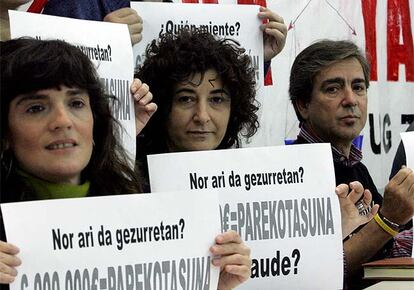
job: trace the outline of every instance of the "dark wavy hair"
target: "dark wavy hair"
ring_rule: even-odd
[[[297,102],[301,101],[305,104],[310,103],[315,78],[320,72],[324,68],[333,64],[350,58],[354,58],[358,60],[362,67],[365,79],[365,84],[368,89],[369,85],[370,71],[370,66],[362,51],[353,42],[345,40],[321,40],[312,44],[299,53],[295,59],[291,69],[290,76],[289,94],[297,116],[299,121],[302,123],[304,121],[297,108]]]
[[[174,86],[178,83],[186,80],[197,73],[203,73],[210,69],[216,70],[223,83],[229,90],[231,98],[231,106],[229,123],[224,137],[217,149],[229,148],[233,146],[239,147],[239,134],[249,138],[255,134],[259,126],[257,114],[258,107],[255,100],[256,90],[254,71],[250,58],[236,41],[228,39],[219,39],[202,30],[182,30],[178,35],[168,34],[162,34],[158,40],[154,40],[147,48],[144,63],[136,70],[136,77],[148,84],[153,95],[154,102],[158,104],[158,111],[151,119],[138,138],[137,145],[137,156],[145,157],[147,154],[162,153],[168,152],[167,145],[167,131],[166,127],[168,118],[171,111]]]
[[[1,87],[0,91],[1,109],[1,137],[2,141],[1,156],[1,185],[2,193],[1,200],[5,201],[35,198],[31,188],[21,182],[20,177],[16,172],[16,161],[10,149],[6,148],[7,133],[9,129],[8,118],[10,102],[18,95],[53,88],[59,89],[63,85],[69,87],[75,87],[86,90],[89,95],[94,122],[93,132],[94,144],[92,155],[89,163],[81,174],[83,180],[89,180],[91,184],[89,195],[102,195],[141,192],[141,185],[138,173],[130,169],[127,156],[117,137],[120,129],[118,122],[112,116],[109,105],[114,97],[105,95],[101,82],[92,63],[78,48],[63,41],[57,40],[38,40],[30,38],[20,38],[0,43],[0,69]]]

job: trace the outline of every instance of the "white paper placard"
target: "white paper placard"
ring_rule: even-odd
[[[215,236],[220,233],[220,224],[218,212],[218,198],[214,192],[196,194],[179,192],[175,194],[136,194],[116,196],[24,202],[1,204],[7,240],[20,248],[19,256],[23,263],[18,268],[18,275],[15,282],[11,284],[11,290],[33,289],[185,289],[194,283],[212,290],[216,290],[219,272],[219,268],[212,266],[209,248],[214,242]],[[47,288],[44,283],[56,286]],[[79,288],[77,283],[84,285]]]
[[[263,71],[263,33],[260,29],[261,21],[257,15],[259,12],[259,6],[255,5],[220,5],[222,6],[204,4],[197,5],[162,3],[140,2],[131,2],[131,8],[136,10],[143,20],[143,27],[142,40],[133,47],[135,63],[136,67],[143,63],[145,56],[145,50],[148,44],[153,40],[158,38],[160,34],[165,33],[177,34],[183,29],[188,29],[201,28],[220,38],[228,38],[237,40],[240,44],[252,58],[253,63],[256,69],[256,81],[260,84],[259,89],[263,87],[264,72]]]
[[[405,152],[406,158],[406,166],[414,170],[414,131],[411,132],[402,132],[400,133],[402,141],[404,145]]]
[[[404,145],[404,147],[406,158],[406,166],[411,169],[414,170],[414,131],[409,131],[411,132],[402,132],[400,133],[402,141]],[[412,251],[412,256],[414,259],[414,251]],[[413,245],[414,243],[414,235],[413,237]]]
[[[219,192],[221,218],[223,230],[235,229],[251,248],[253,261],[252,278],[237,289],[342,289],[343,257],[340,212],[339,204],[335,191],[335,180],[331,149],[329,144],[309,144],[288,146],[234,149],[152,155],[148,156],[150,181],[152,192],[175,190],[215,190]],[[319,275],[319,273],[329,273],[329,275]]]

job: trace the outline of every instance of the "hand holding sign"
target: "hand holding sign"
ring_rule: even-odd
[[[147,84],[143,83],[138,79],[134,79],[134,80],[131,86],[131,93],[135,101],[135,109],[136,131],[136,135],[138,135],[146,125],[149,120],[156,111],[158,106],[155,103],[151,102],[153,97],[152,93],[150,92]]]
[[[269,9],[264,7],[260,7],[260,11],[258,15],[260,19],[264,20],[268,20],[268,22],[261,25],[261,28],[264,32],[263,38],[264,42],[264,61],[271,61],[271,59],[281,52],[285,45],[287,33],[287,27],[284,23],[283,18]]]
[[[229,231],[217,236],[215,240],[216,244],[209,249],[211,253],[216,256],[213,260],[213,265],[221,267],[220,279],[219,280],[218,290],[225,289],[230,289],[235,287],[247,280],[250,276],[251,261],[250,256],[250,248],[245,245],[238,234],[234,231]]]
[[[405,224],[413,217],[414,213],[414,172],[409,168],[404,166],[389,182],[386,186],[384,192],[384,197],[383,204],[381,208],[381,212],[383,216],[395,223],[401,225]]]
[[[21,265],[21,260],[16,256],[19,252],[18,248],[12,244],[6,242],[0,241],[0,284],[6,284],[11,283],[14,281],[17,274],[15,267]]]
[[[345,184],[341,184],[337,186],[335,191],[338,196],[341,211],[342,231],[342,237],[343,239],[353,232],[357,228],[362,225],[370,221],[378,211],[379,207],[377,204],[371,207],[370,211],[366,214],[360,214],[359,210],[355,205],[362,196],[363,194],[363,203],[368,207],[372,200],[372,196],[369,190],[365,190],[360,182],[354,181],[356,182],[351,182],[349,186]],[[349,187],[353,190],[348,194]]]
[[[142,34],[141,34],[143,27],[143,23],[142,19],[135,10],[128,7],[126,7],[114,11],[106,15],[103,20],[107,22],[127,24],[131,39],[131,43],[134,44],[138,43],[142,38]]]

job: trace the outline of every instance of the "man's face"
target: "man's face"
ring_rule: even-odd
[[[351,58],[335,63],[321,70],[319,74],[315,77],[310,103],[299,105],[300,112],[305,121],[317,135],[340,149],[342,146],[349,147],[355,137],[357,137],[365,125],[367,112],[367,89],[365,83],[365,79],[361,64],[356,58]]]

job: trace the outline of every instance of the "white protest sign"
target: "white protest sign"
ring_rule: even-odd
[[[1,205],[7,240],[20,248],[19,256],[23,263],[18,268],[18,275],[15,282],[11,284],[11,290],[35,289],[195,289],[190,285],[197,285],[197,289],[217,289],[219,268],[212,266],[209,248],[214,242],[215,236],[220,233],[217,195],[211,192],[204,194],[185,193],[173,194],[140,194],[116,196],[10,203]]]
[[[406,158],[406,166],[414,170],[414,132],[412,131],[410,132],[400,132],[402,143],[403,141]],[[412,251],[412,256],[414,259],[414,251]],[[414,236],[413,238],[413,245],[414,243]]]
[[[406,158],[406,166],[414,170],[414,132],[402,132],[400,133],[402,141],[404,145],[405,152]]]
[[[219,192],[222,226],[223,230],[235,229],[250,248],[253,261],[251,279],[237,289],[338,289],[342,288],[343,260],[340,212],[339,204],[335,191],[335,180],[331,149],[329,144],[310,144],[274,147],[248,148],[152,155],[148,156],[149,173],[152,192],[175,190],[215,190]],[[315,273],[329,273],[329,275],[320,275],[315,280]]]
[[[148,44],[154,39],[158,39],[161,34],[166,33],[177,34],[183,29],[203,29],[220,38],[230,38],[238,41],[242,47],[246,49],[246,53],[250,55],[256,71],[256,80],[258,83],[258,90],[263,87],[264,70],[263,69],[263,34],[260,29],[261,21],[258,17],[259,10],[259,6],[255,5],[243,5],[239,6],[229,5],[218,6],[214,5],[203,4],[197,5],[162,3],[132,2],[131,7],[142,17],[143,21],[144,30],[142,34],[143,38],[139,43],[133,46],[135,61],[135,66],[138,67],[142,64],[145,58],[145,50]]]
[[[64,40],[80,48],[87,57],[93,62],[104,85],[107,93],[116,97],[120,102],[112,102],[112,109],[114,116],[121,124],[124,129],[122,133],[122,144],[130,156],[131,160],[135,160],[136,147],[135,134],[135,119],[134,102],[130,93],[130,86],[133,79],[133,56],[128,28],[123,24],[81,20],[69,18],[44,15],[9,10],[10,21],[11,37],[16,38],[26,36],[34,37],[42,39],[59,39]]]

